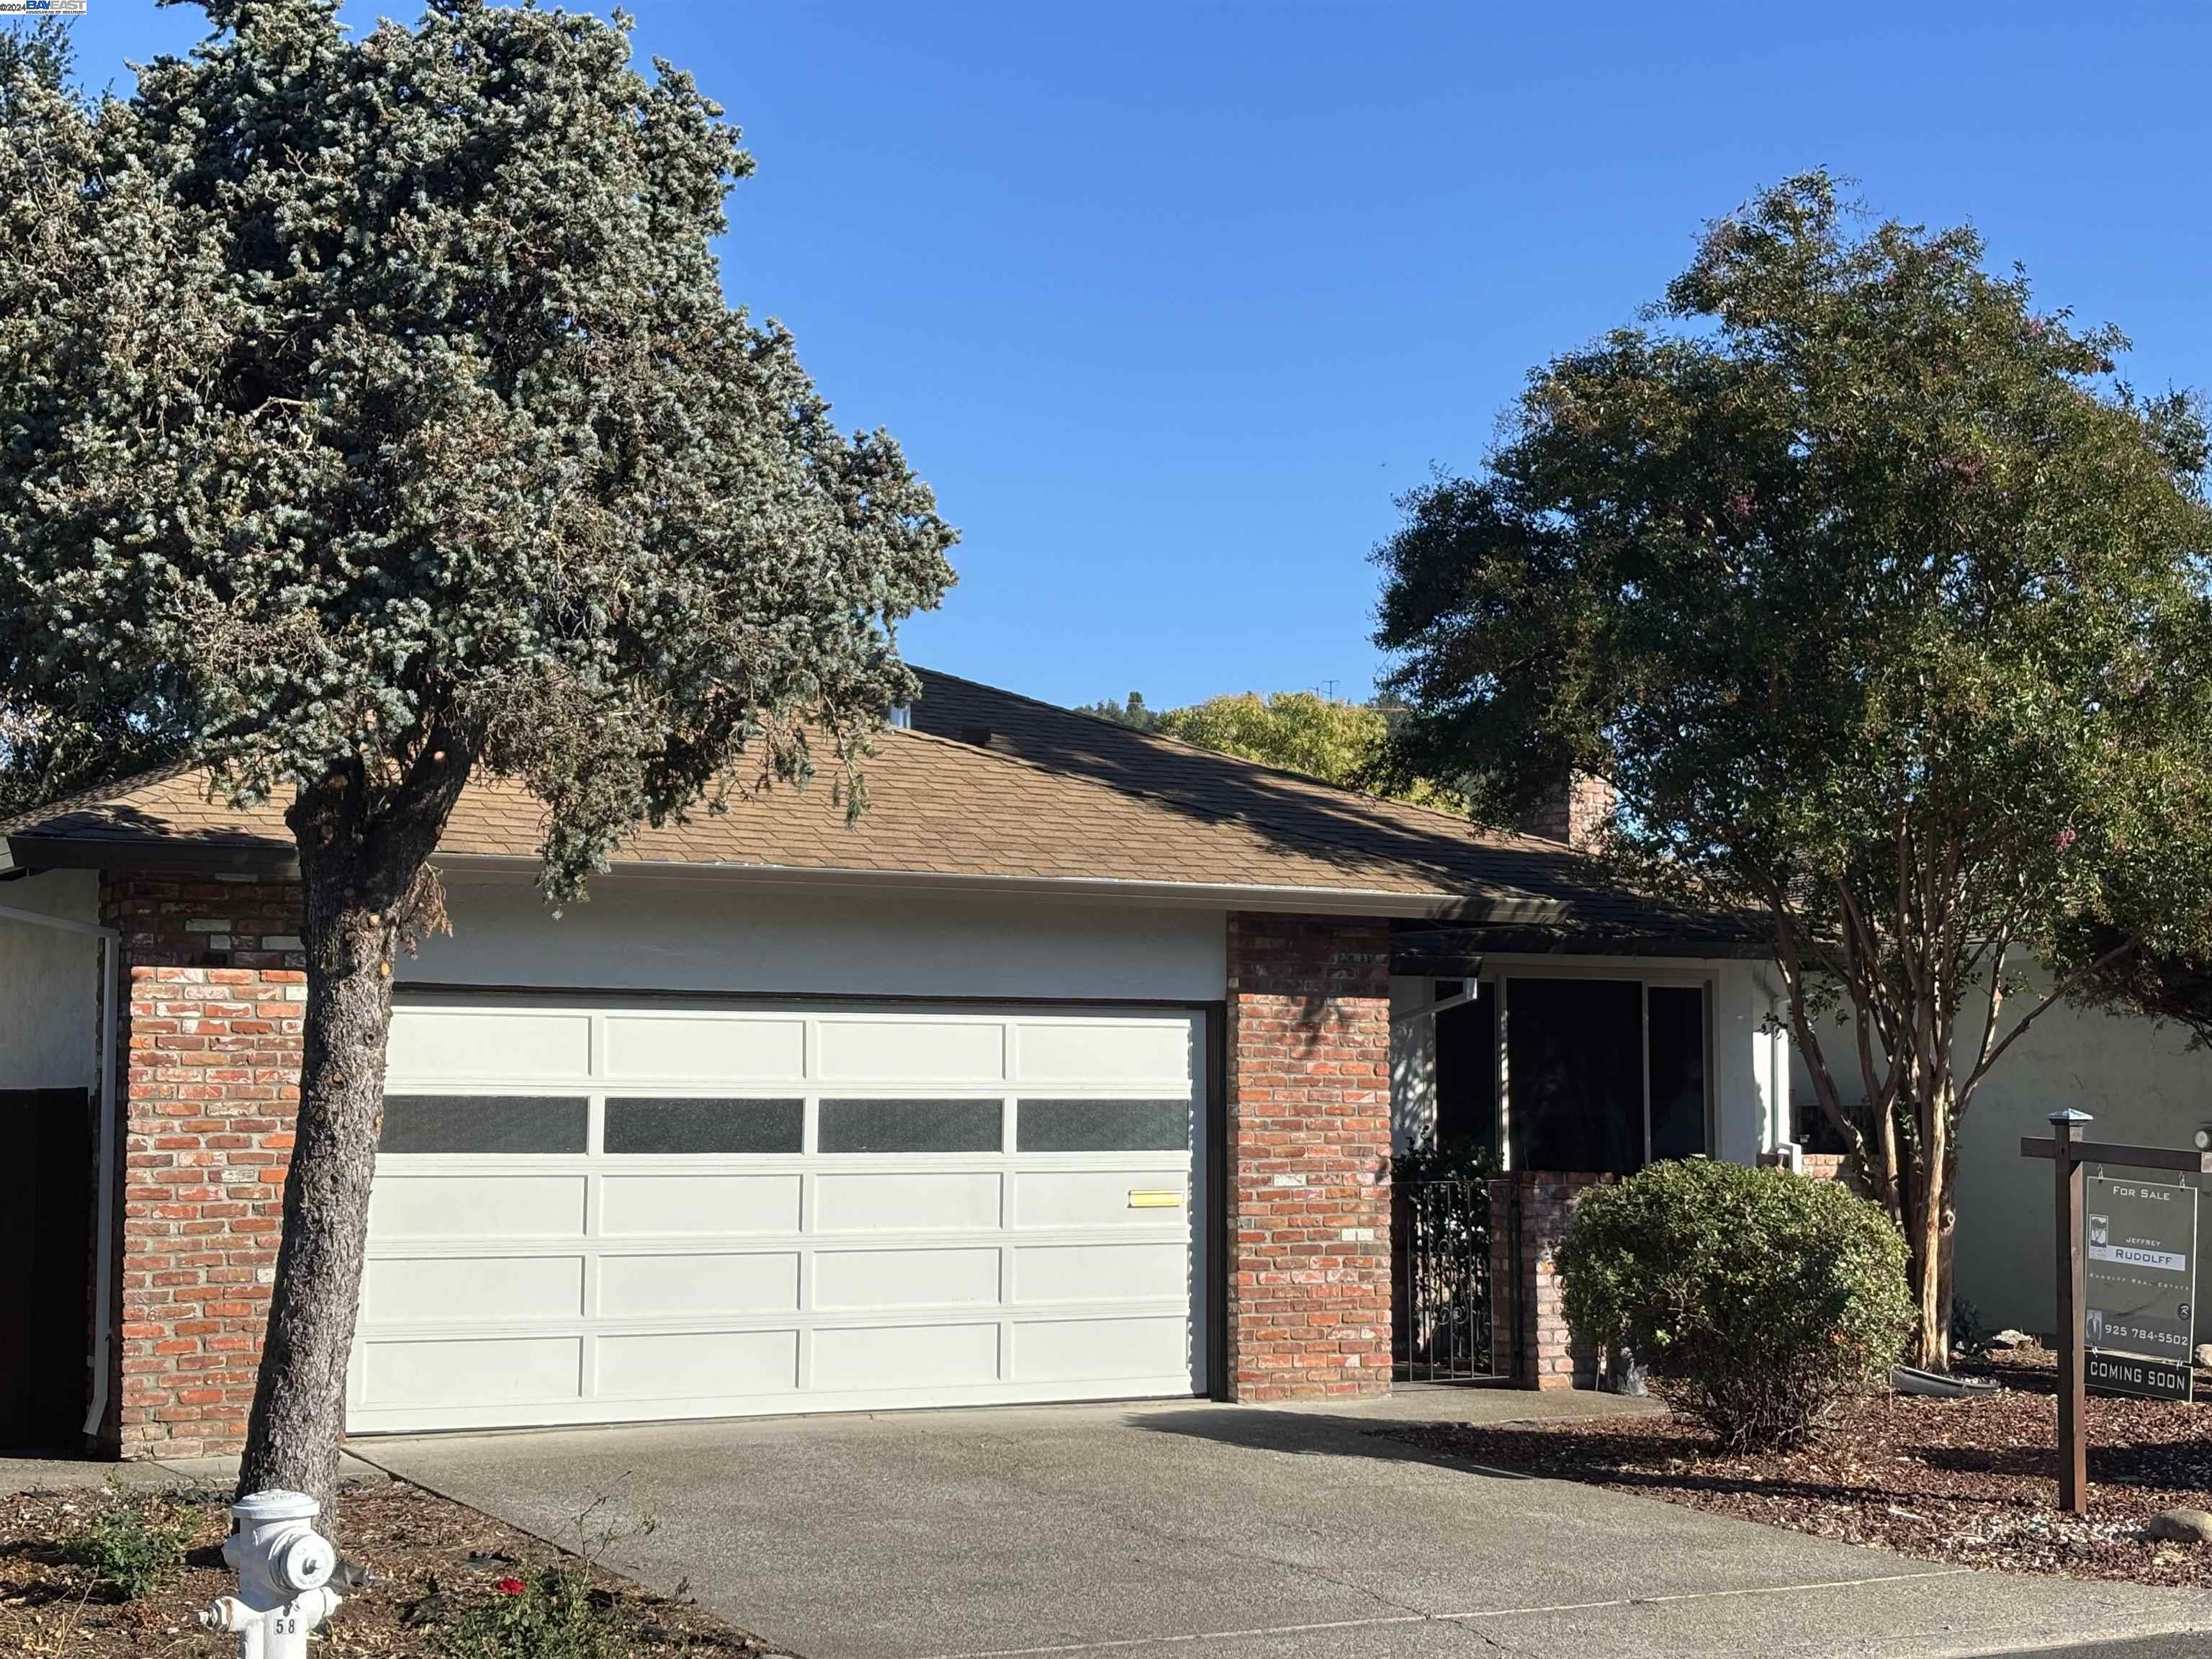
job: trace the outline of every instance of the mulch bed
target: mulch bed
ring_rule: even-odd
[[[196,1525],[186,1561],[149,1595],[125,1602],[105,1596],[90,1571],[64,1561],[58,1540],[83,1530],[105,1504],[123,1500],[159,1514],[161,1498],[147,1493],[117,1500],[82,1491],[0,1497],[0,1653],[87,1659],[162,1659],[235,1655],[237,1637],[201,1631],[194,1615],[235,1584],[218,1551],[228,1528],[225,1494],[185,1494],[178,1501]],[[458,1606],[496,1595],[501,1578],[526,1578],[563,1559],[560,1551],[462,1505],[396,1481],[342,1491],[338,1504],[344,1553],[370,1565],[374,1581],[346,1592],[343,1604],[313,1643],[321,1656],[409,1658],[436,1655],[435,1633]],[[775,1651],[757,1639],[711,1619],[687,1599],[665,1598],[610,1573],[594,1571],[594,1582],[638,1659],[747,1659]]]
[[[1388,1433],[1449,1457],[1524,1473],[1589,1483],[1934,1561],[1979,1567],[2168,1585],[2212,1586],[2212,1545],[2179,1545],[2142,1538],[2143,1523],[2167,1508],[2212,1509],[2212,1406],[2094,1397],[2088,1401],[2090,1504],[2087,1516],[2061,1516],[2055,1508],[2055,1359],[2031,1348],[1960,1370],[1997,1376],[2001,1391],[1979,1400],[1883,1395],[1853,1405],[1810,1447],[1791,1454],[1734,1456],[1716,1452],[1698,1426],[1668,1413],[1499,1426],[1413,1425]],[[2197,1373],[2199,1400],[2212,1398],[2212,1375]]]

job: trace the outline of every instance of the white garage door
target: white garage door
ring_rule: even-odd
[[[349,1378],[349,1428],[365,1431],[1188,1394],[1204,1389],[1194,1158],[1203,1017],[1183,1013],[515,1006],[404,1005],[395,1014],[361,1318]]]

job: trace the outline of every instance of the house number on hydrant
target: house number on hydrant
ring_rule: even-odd
[[[238,1575],[238,1594],[220,1598],[198,1616],[205,1629],[238,1634],[240,1659],[307,1659],[308,1635],[338,1607],[341,1597],[327,1585],[337,1565],[333,1547],[313,1528],[320,1506],[306,1494],[278,1490],[251,1494],[232,1506],[233,1528],[222,1550],[225,1559]]]

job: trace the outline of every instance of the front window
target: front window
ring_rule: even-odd
[[[1434,1135],[1438,1144],[1505,1150],[1505,1168],[1626,1174],[1653,1160],[1711,1153],[1708,993],[1704,984],[1522,974],[1482,981],[1476,1000],[1436,1016]],[[1458,987],[1445,981],[1439,995]]]

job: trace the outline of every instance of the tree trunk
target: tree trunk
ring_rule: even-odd
[[[1919,1145],[1905,1173],[1911,1189],[1909,1243],[1910,1268],[1917,1313],[1910,1363],[1926,1370],[1948,1371],[1950,1366],[1956,1160],[1950,1103],[1946,1099],[1929,1115],[1935,1132]]]
[[[299,1105],[284,1198],[282,1236],[238,1495],[279,1487],[305,1492],[324,1504],[323,1530],[337,1537],[334,1496],[343,1419],[346,1376],[357,1315],[385,1076],[394,959],[422,923],[426,901],[435,920],[435,884],[427,863],[467,769],[428,746],[398,794],[371,805],[361,771],[342,771],[302,794],[288,815],[299,845],[303,890],[307,983]]]

